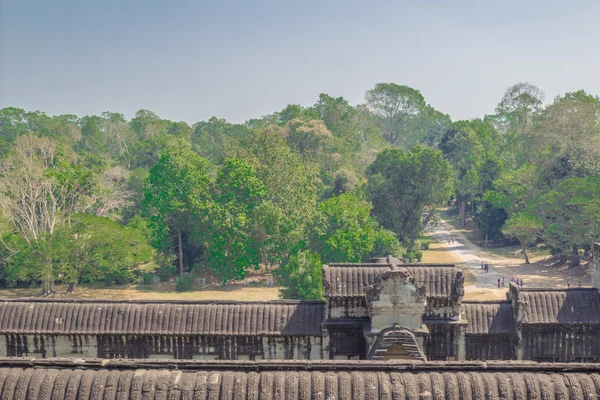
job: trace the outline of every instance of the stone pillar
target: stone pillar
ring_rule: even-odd
[[[322,345],[321,349],[322,359],[330,359],[330,341],[329,334],[327,329],[323,328],[322,333]]]
[[[466,340],[465,335],[466,325],[460,325],[456,327],[455,333],[456,353],[456,360],[462,361],[466,359]]]
[[[592,278],[592,285],[595,287],[600,289],[600,243],[594,243],[592,247],[592,258],[590,262],[589,268],[590,274]]]
[[[522,326],[519,324],[517,324],[517,342],[515,348],[515,354],[516,360],[524,360],[525,358],[524,343],[522,330]]]

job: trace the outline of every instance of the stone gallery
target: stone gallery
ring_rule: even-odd
[[[93,399],[116,400],[134,399],[205,400],[293,400],[316,399],[324,400],[427,399],[461,400],[498,399],[542,399],[546,400],[597,399],[600,392],[600,371],[597,364],[530,363],[513,361],[427,363],[399,361],[385,363],[364,361],[274,361],[250,362],[174,360],[80,360],[62,359],[42,360],[0,359],[0,399],[56,400],[71,399],[89,400]]]
[[[529,360],[549,362],[598,362],[600,355],[600,295],[596,288],[543,289],[521,288],[511,284],[506,301],[463,301],[464,281],[462,273],[452,265],[424,264],[402,264],[389,257],[364,264],[331,264],[323,267],[324,301],[274,301],[264,302],[200,301],[192,302],[52,300],[6,300],[0,303],[0,356],[103,358],[146,358],[228,360],[304,359],[309,360],[388,360],[392,359],[429,361],[494,360]]]

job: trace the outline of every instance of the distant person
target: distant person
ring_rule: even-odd
[[[571,286],[570,280],[567,280],[567,287],[570,288]]]
[[[501,284],[501,280],[502,279],[498,278],[497,283],[497,288],[500,288]]]
[[[579,279],[578,281],[578,287],[581,287],[582,285],[581,281]]]
[[[520,279],[520,287],[524,287],[524,283],[522,279]]]

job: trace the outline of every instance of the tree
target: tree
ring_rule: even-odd
[[[29,129],[26,110],[14,107],[7,107],[0,110],[0,150],[3,155],[9,148],[18,136],[28,133]]]
[[[496,190],[489,190],[485,192],[484,199],[495,207],[500,208],[505,210],[509,218],[514,214],[525,210],[537,195],[539,193],[537,181],[538,180],[537,169],[532,164],[525,164],[518,169],[503,171],[493,184]]]
[[[83,119],[83,123],[81,131],[81,140],[78,146],[91,154],[98,156],[104,156],[106,152],[105,136],[98,127],[98,123],[103,122],[96,117],[87,117]]]
[[[332,137],[331,133],[324,124],[323,121],[317,120],[304,121],[300,119],[293,119],[287,123],[283,132],[290,146],[298,151],[302,155],[306,154],[311,156],[316,157],[323,142]]]
[[[192,143],[193,149],[199,154],[216,164],[221,163],[224,158],[231,155],[231,148],[234,147],[234,143],[250,134],[249,130],[245,125],[237,124],[232,124],[223,119],[213,117],[206,121],[199,122],[193,125]]]
[[[154,258],[154,249],[148,244],[140,231],[131,227],[124,227],[107,218],[91,215],[83,214],[76,216],[70,229],[66,229],[60,232],[53,244],[58,250],[59,255],[55,262],[62,281],[69,285],[68,292],[73,293],[79,283],[113,280],[120,282],[131,282],[134,278],[134,273],[141,265],[150,265]]]
[[[415,116],[422,112],[426,105],[424,98],[419,91],[406,86],[402,86],[392,83],[377,83],[375,88],[366,92],[365,97],[366,102],[369,109],[376,117],[375,121],[380,129],[385,140],[392,144],[396,144],[398,139],[403,132],[405,126],[410,118]]]
[[[544,221],[544,230],[542,236],[546,243],[563,254],[570,254],[571,266],[578,266],[580,262],[578,249],[587,246],[593,246],[594,242],[600,238],[600,177],[589,176],[585,178],[567,178],[560,182],[557,187],[550,190],[539,199],[536,210],[538,214]]]
[[[449,199],[452,188],[452,169],[449,163],[442,155],[441,151],[426,147],[416,146],[407,152],[397,149],[389,149],[381,152],[367,170],[368,181],[367,188],[367,193],[373,204],[373,213],[383,227],[397,233],[400,240],[404,245],[410,247],[423,230],[425,217],[433,212],[436,206]]]
[[[157,164],[151,168],[144,196],[145,211],[155,226],[156,235],[155,246],[162,251],[168,251],[173,235],[176,236],[178,255],[178,267],[179,275],[183,274],[184,268],[184,235],[190,235],[199,229],[193,224],[204,222],[209,202],[210,181],[207,174],[209,163],[192,151],[188,143],[179,140],[179,145],[168,148],[162,154]]]
[[[335,98],[326,94],[320,93],[318,102],[313,106],[318,114],[319,118],[323,121],[328,130],[335,136],[344,140],[350,145],[353,150],[357,150],[362,139],[360,130],[357,119],[358,111],[353,107],[342,97]]]
[[[557,97],[554,102],[540,113],[539,121],[535,124],[532,134],[532,150],[535,155],[534,159],[536,164],[539,165],[544,180],[548,186],[555,187],[561,179],[578,176],[582,177],[589,174],[600,174],[600,103],[596,97],[588,95],[582,91],[572,93],[568,93],[563,97]]]
[[[137,145],[138,139],[136,132],[130,128],[122,114],[107,112],[102,112],[102,120],[98,126],[104,135],[105,139],[107,152],[113,160],[122,162],[126,168],[131,168],[134,161],[134,149]]]
[[[370,203],[361,199],[351,191],[326,200],[319,205],[319,215],[315,224],[314,229],[311,249],[320,254],[324,262],[355,262],[368,261],[374,248],[376,237],[379,227],[374,217],[370,215],[372,207]]]
[[[516,128],[523,133],[527,127],[531,114],[540,110],[542,106],[544,98],[544,92],[537,87],[527,82],[521,82],[511,86],[506,90],[496,108],[497,113],[506,115],[513,120]]]
[[[309,251],[301,251],[292,256],[285,262],[281,266],[277,273],[280,277],[282,286],[285,286],[281,291],[281,297],[288,299],[317,300],[322,299],[322,263],[319,255]]]
[[[260,206],[267,194],[265,185],[257,177],[252,166],[243,160],[235,159],[228,159],[220,169],[214,187],[213,198],[206,237],[207,261],[212,270],[224,281],[243,278],[249,268],[259,268],[261,241],[259,240],[258,213],[265,210]]]
[[[505,236],[515,238],[520,241],[526,265],[531,263],[530,262],[527,252],[527,246],[535,242],[540,234],[542,227],[542,222],[540,218],[527,212],[523,211],[515,214],[507,220],[502,230]]]
[[[59,227],[53,235],[45,235],[29,245],[19,235],[9,234],[4,236],[3,241],[7,246],[4,250],[4,278],[8,283],[24,282],[45,283],[49,281],[68,284],[68,292],[72,293],[80,282],[94,282],[106,280],[116,280],[120,282],[127,282],[133,280],[135,270],[145,264],[149,266],[154,256],[154,250],[147,243],[141,232],[136,229],[122,226],[107,218],[86,214],[79,214],[74,216],[72,224]]]
[[[440,146],[444,155],[453,165],[457,173],[455,185],[457,206],[458,206],[460,218],[460,226],[464,227],[466,223],[466,205],[469,199],[474,204],[475,197],[478,193],[480,177],[479,174],[480,168],[484,161],[484,149],[478,136],[475,131],[471,128],[469,121],[460,121],[453,124],[451,129],[446,132],[443,137]]]
[[[253,167],[258,179],[265,184],[267,194],[258,214],[259,238],[262,244],[261,253],[261,262],[267,264],[277,264],[298,248],[305,248],[308,237],[308,225],[313,220],[317,206],[317,166],[311,161],[291,150],[281,135],[281,127],[272,126],[266,129],[257,131],[240,139],[231,154],[231,158],[236,158],[247,161]]]
[[[160,132],[160,123],[161,121],[157,114],[149,110],[143,109],[139,109],[135,114],[134,118],[130,122],[130,126],[137,134],[141,138],[146,139],[150,137],[154,136]]]
[[[425,144],[434,147],[438,145],[444,134],[448,130],[452,123],[449,116],[438,111],[427,104],[421,112],[414,117],[409,119],[404,127],[405,134],[399,138],[399,145],[403,148],[408,149],[417,144]]]

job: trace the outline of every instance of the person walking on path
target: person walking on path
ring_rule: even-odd
[[[498,278],[497,283],[497,288],[500,288],[501,282],[500,278]]]
[[[571,286],[570,280],[567,280],[567,287],[570,288]]]

